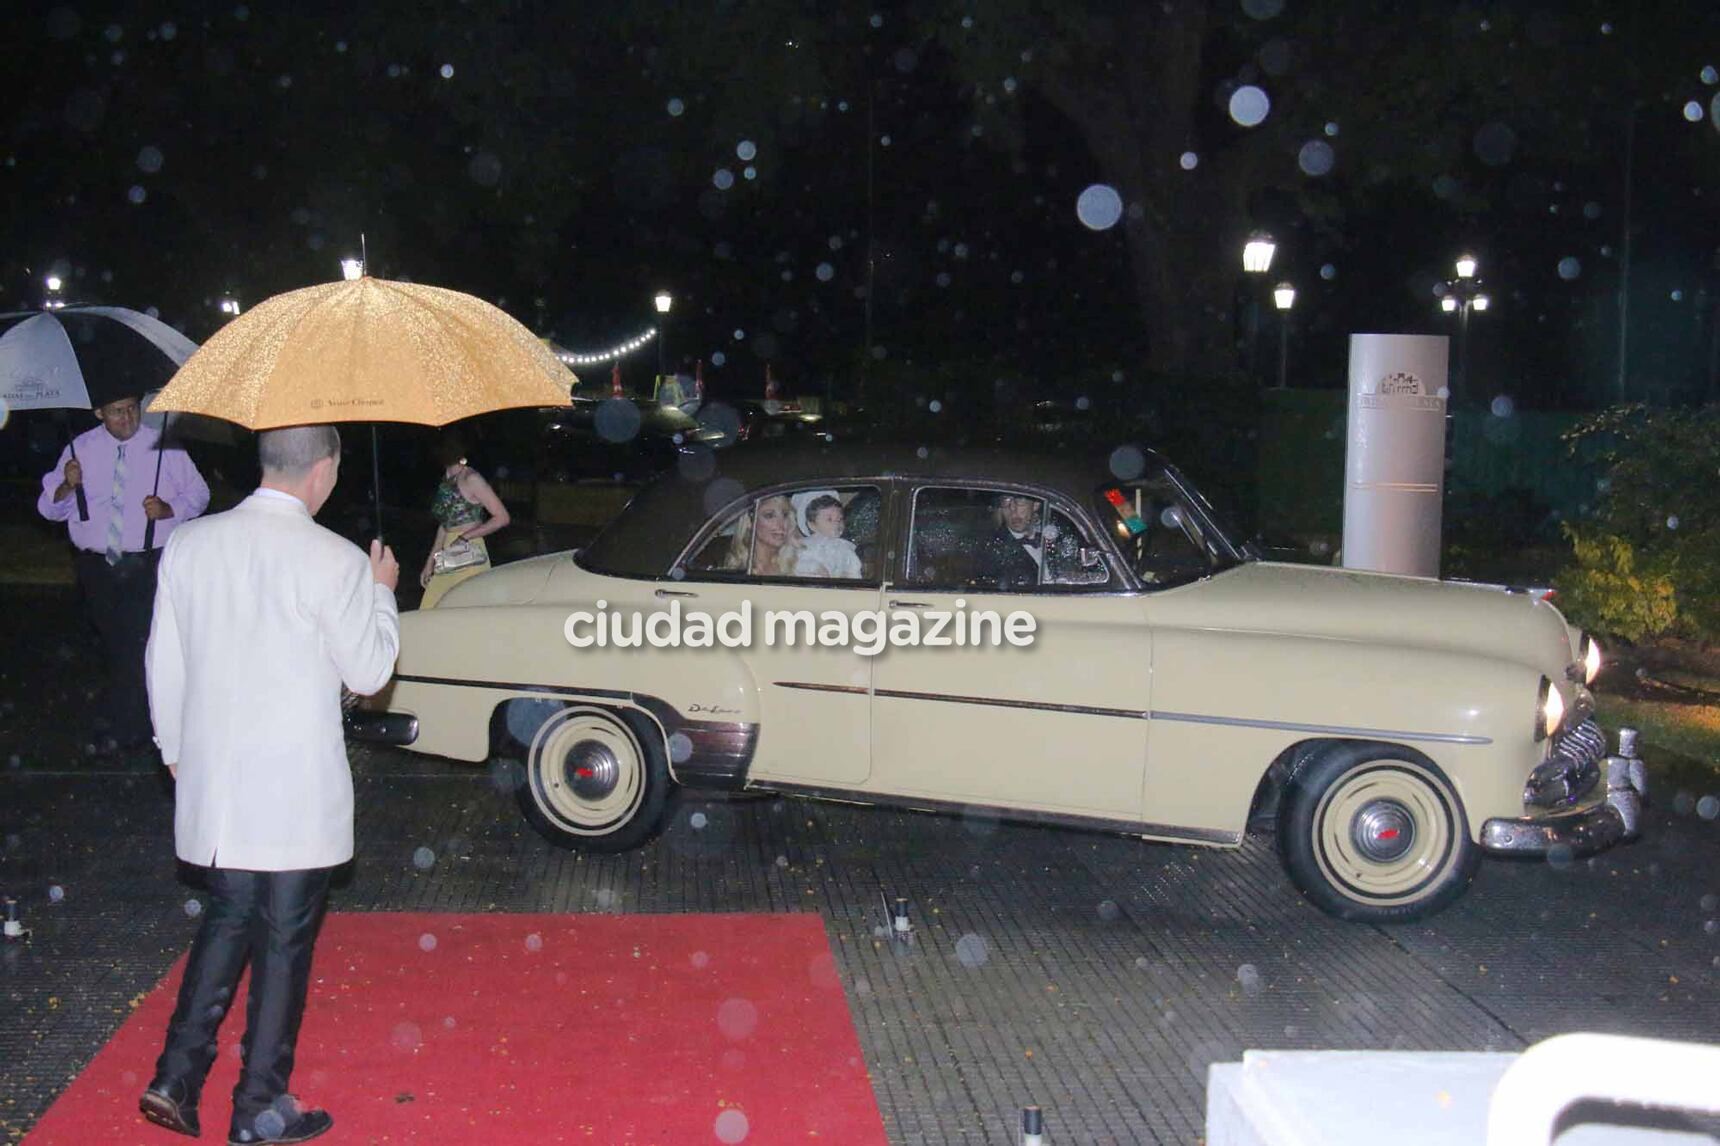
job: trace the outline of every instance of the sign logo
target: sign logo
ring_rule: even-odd
[[[1405,372],[1395,372],[1386,375],[1379,380],[1376,387],[1376,394],[1383,395],[1421,396],[1426,393],[1421,382],[1415,375]]]

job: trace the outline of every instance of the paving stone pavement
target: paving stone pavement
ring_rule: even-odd
[[[661,838],[625,856],[586,857],[555,850],[523,826],[509,790],[516,773],[503,763],[484,769],[356,747],[359,855],[333,906],[343,911],[510,912],[817,912],[825,922],[890,1137],[896,1143],[1012,1142],[1020,1106],[1043,1105],[1051,1143],[1197,1142],[1203,1128],[1205,1068],[1254,1047],[1511,1050],[1558,1031],[1584,1029],[1713,1040],[1720,1027],[1719,824],[1668,809],[1653,814],[1650,839],[1613,855],[1563,866],[1489,862],[1466,899],[1423,925],[1383,928],[1337,923],[1303,904],[1280,874],[1269,838],[1252,838],[1240,852],[1205,851],[973,817],[941,817],[782,799],[680,799]],[[11,767],[0,781],[5,827],[0,886],[21,898],[34,941],[0,949],[0,1127],[18,1138],[190,942],[198,890],[175,879],[168,791],[148,770]],[[909,898],[916,934],[906,946],[883,937],[885,896]]]

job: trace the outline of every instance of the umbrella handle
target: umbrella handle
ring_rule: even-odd
[[[154,483],[151,496],[158,496],[163,457],[163,446],[158,438],[156,451],[157,455],[157,464],[155,470]],[[154,550],[154,541],[156,522],[155,518],[147,518],[144,542],[144,550],[148,552]]]
[[[90,520],[87,500],[82,483],[73,488],[80,521],[86,522]],[[67,430],[67,447],[72,460],[76,462],[75,444]]]

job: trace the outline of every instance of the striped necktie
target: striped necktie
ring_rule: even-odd
[[[110,515],[106,538],[106,561],[111,566],[117,564],[122,557],[124,490],[126,467],[124,445],[119,445],[113,470]]]

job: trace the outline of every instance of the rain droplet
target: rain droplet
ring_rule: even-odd
[[[144,203],[147,198],[147,193],[146,189],[139,185],[133,185],[128,189],[127,196],[128,201],[135,205]]]
[[[1340,130],[1339,124],[1334,121],[1329,121],[1324,126],[1324,134],[1330,137],[1335,137],[1339,134]]]
[[[1685,103],[1683,107],[1683,114],[1685,119],[1690,122],[1700,122],[1704,116],[1704,109],[1699,101],[1692,100]]]
[[[669,737],[668,744],[671,761],[678,764],[687,760],[692,753],[693,747],[691,740],[687,735],[681,732],[676,732]]]
[[[543,946],[543,941],[541,935],[537,933],[531,933],[524,939],[524,947],[529,952],[537,952],[541,950]]]
[[[1303,144],[1298,154],[1298,165],[1304,174],[1314,177],[1324,176],[1330,173],[1335,163],[1335,153],[1332,147],[1322,140],[1311,140]]]
[[[1109,468],[1112,475],[1119,481],[1131,481],[1141,476],[1145,469],[1146,461],[1143,451],[1136,446],[1126,445],[1114,449],[1109,458]]]
[[[1575,856],[1571,845],[1561,843],[1553,845],[1548,852],[1546,858],[1548,865],[1556,870],[1564,870],[1570,868],[1574,861]]]
[[[731,1107],[721,1111],[715,1119],[713,1130],[718,1141],[729,1146],[745,1141],[749,1133],[749,1124],[746,1115],[739,1109]]]
[[[694,969],[703,969],[709,965],[710,959],[708,953],[701,951],[696,951],[691,955],[689,960]]]
[[[757,147],[751,140],[741,140],[736,147],[736,156],[744,162],[751,162],[757,155]]]
[[[1580,260],[1572,256],[1567,256],[1560,259],[1557,265],[1557,272],[1560,278],[1567,281],[1573,280],[1579,277],[1581,273],[1581,265]]]
[[[718,190],[728,190],[734,185],[734,177],[733,172],[726,168],[718,168],[712,176],[712,183]]]
[[[711,362],[714,367],[723,367],[726,363],[726,353],[720,349],[711,354]]]
[[[1229,114],[1233,121],[1244,127],[1254,127],[1265,121],[1270,111],[1270,99],[1264,90],[1254,85],[1243,85],[1230,95],[1228,106]]]
[[[1677,514],[1667,516],[1666,523],[1666,527],[1670,530],[1676,531],[1679,527],[1680,523],[1680,519]]]
[[[1256,995],[1262,990],[1261,976],[1257,968],[1251,964],[1242,964],[1237,968],[1236,979],[1247,995]]]
[[[1193,151],[1184,151],[1179,158],[1179,164],[1182,170],[1187,171],[1192,171],[1198,166],[1199,158],[1197,154]]]
[[[152,145],[143,147],[139,152],[136,161],[137,167],[142,171],[149,174],[160,172],[164,162],[164,156],[162,150]]]
[[[191,898],[186,901],[184,905],[184,911],[187,916],[191,918],[196,918],[202,914],[203,906],[199,900],[195,898]]]
[[[725,1001],[719,1006],[717,1014],[717,1025],[723,1035],[733,1041],[745,1039],[753,1033],[757,1026],[759,1017],[756,1006],[748,1000],[740,998],[732,998]]]
[[[672,98],[667,102],[666,109],[668,114],[672,117],[679,117],[684,113],[685,107],[684,102],[679,98]]]
[[[1332,263],[1327,263],[1322,265],[1319,271],[1320,277],[1324,280],[1330,281],[1334,279],[1336,275],[1336,268]]]
[[[414,1052],[422,1045],[422,1033],[417,1024],[409,1022],[403,1022],[395,1026],[391,1034],[391,1043],[398,1050],[405,1052]]]
[[[1490,166],[1503,166],[1511,161],[1517,142],[1515,132],[1503,122],[1491,121],[1476,132],[1473,142],[1474,151],[1481,161]]]
[[[1720,81],[1720,73],[1713,64],[1702,67],[1700,74],[1700,78],[1703,83],[1709,85],[1713,85]]]
[[[49,886],[48,893],[48,898],[50,903],[57,904],[63,901],[65,894],[63,887],[58,884]]]
[[[819,281],[826,282],[831,281],[834,275],[834,267],[828,262],[818,264],[814,273]]]
[[[499,184],[502,174],[502,164],[497,156],[487,151],[479,151],[468,164],[468,176],[477,184],[484,187],[494,187]]]
[[[1114,901],[1107,899],[1102,901],[1097,905],[1096,912],[1099,919],[1106,922],[1112,922],[1119,918],[1121,913],[1119,907]]]
[[[412,861],[415,868],[421,871],[428,870],[434,866],[436,859],[434,851],[426,846],[419,846],[413,854]]]
[[[439,75],[444,79],[452,79],[455,73],[453,64],[444,63],[439,70]]]
[[[689,816],[689,824],[695,830],[702,830],[708,825],[708,816],[702,811],[696,811]]]
[[[1096,231],[1107,230],[1120,220],[1122,212],[1122,200],[1117,191],[1108,185],[1095,183],[1082,191],[1076,205],[1077,216],[1084,226]]]
[[[960,937],[956,944],[956,953],[958,961],[964,966],[973,969],[983,966],[989,961],[989,949],[985,938],[973,933],[967,933]]]
[[[1493,416],[1499,418],[1508,418],[1514,415],[1515,411],[1514,401],[1509,396],[1499,395],[1494,398],[1490,405],[1490,410]]]
[[[259,1113],[253,1121],[253,1127],[261,1139],[266,1142],[278,1139],[283,1136],[286,1129],[286,1119],[281,1112],[271,1107]]]
[[[427,952],[433,951],[437,945],[437,939],[432,933],[423,933],[419,938],[418,945],[422,951]]]
[[[1713,821],[1720,815],[1720,797],[1710,794],[1702,797],[1698,802],[1696,808],[1697,814],[1702,820]]]

